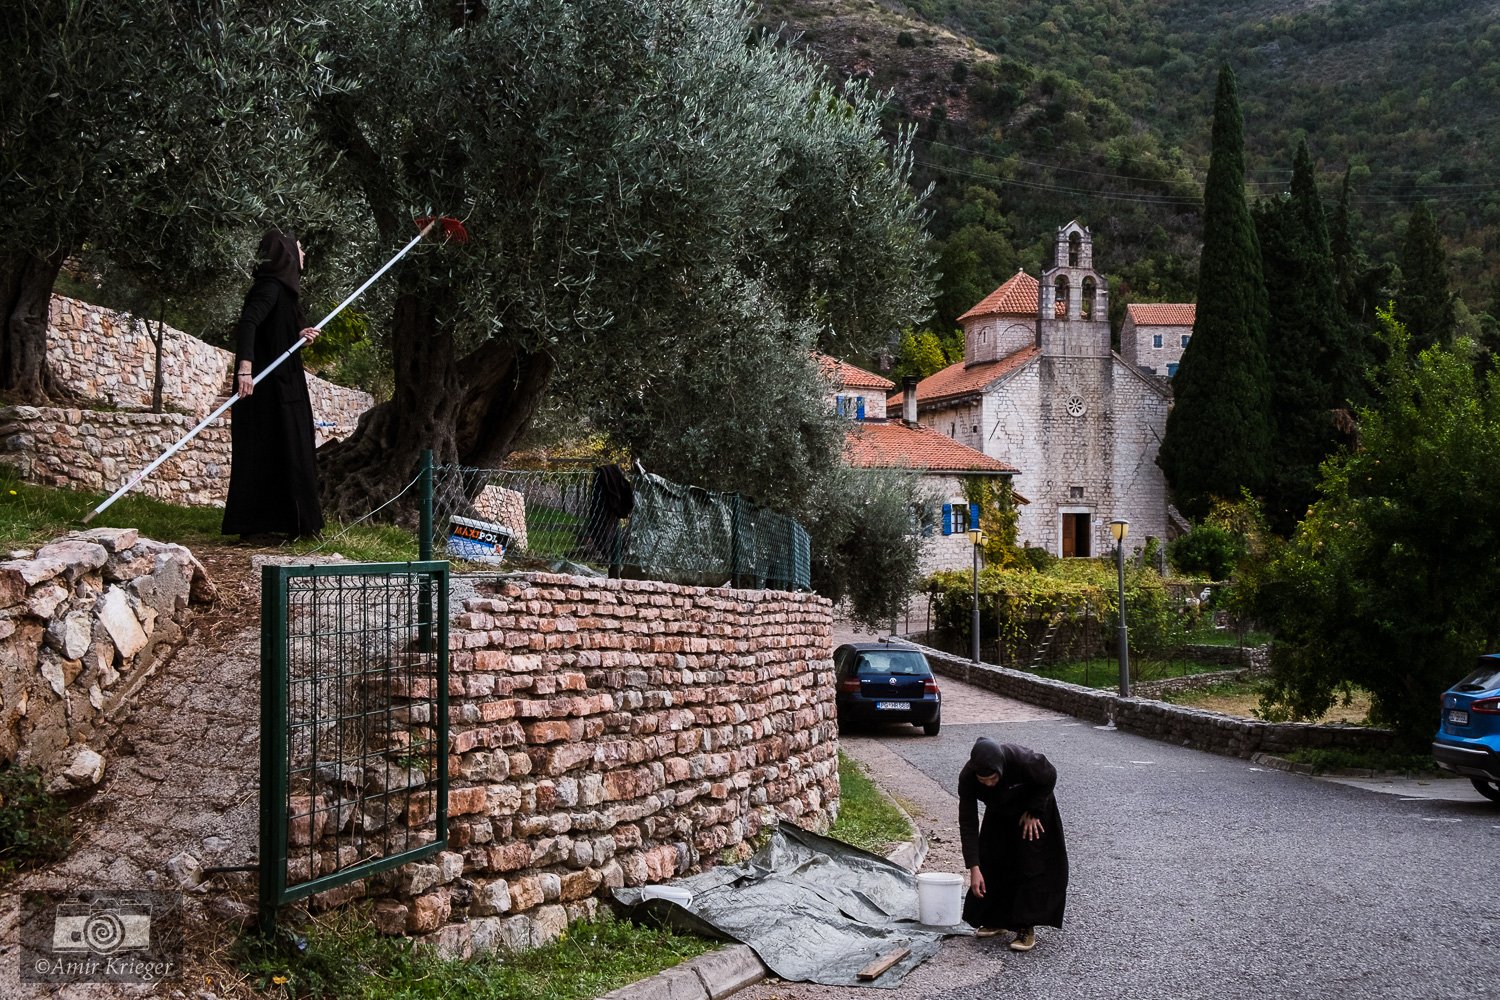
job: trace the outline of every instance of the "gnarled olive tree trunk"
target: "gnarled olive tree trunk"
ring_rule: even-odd
[[[46,359],[50,298],[54,282],[69,252],[60,248],[44,258],[23,250],[0,254],[0,390],[13,402],[41,405],[75,396],[52,378]]]
[[[436,463],[486,468],[499,466],[529,422],[545,390],[553,366],[550,357],[492,341],[461,357],[439,319],[441,296],[405,288],[397,298],[392,319],[395,388],[392,399],[368,410],[349,439],[328,444],[318,452],[325,515],[347,521],[364,515],[404,491],[417,475],[423,450],[432,449]],[[413,489],[402,500],[385,509],[383,519],[409,520],[419,498]]]

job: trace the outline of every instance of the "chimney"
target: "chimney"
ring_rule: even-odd
[[[918,378],[914,376],[906,376],[903,380],[903,421],[909,426],[918,426],[918,409],[917,392]]]

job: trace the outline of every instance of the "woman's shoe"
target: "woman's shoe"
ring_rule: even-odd
[[[974,931],[974,936],[978,938],[985,938],[994,937],[1006,933],[1006,929],[993,927],[979,927]]]
[[[1011,951],[1024,952],[1031,950],[1035,944],[1035,935],[1034,928],[1027,927],[1020,930],[1015,939],[1008,944]]]

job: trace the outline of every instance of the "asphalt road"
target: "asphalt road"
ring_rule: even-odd
[[[847,748],[916,815],[936,842],[924,870],[962,870],[956,858],[956,775],[978,735],[1044,751],[1059,769],[1058,797],[1072,862],[1068,912],[1063,929],[1039,928],[1037,949],[1026,955],[1010,953],[1000,941],[956,938],[894,991],[899,998],[1110,998],[1471,998],[1500,996],[1500,808],[1483,800],[1463,781],[1342,784],[1258,767],[1247,761],[1185,749],[1063,718],[999,712],[989,721],[971,706],[932,739],[904,727],[847,742]],[[748,1000],[853,997],[856,991],[770,981],[739,995]],[[942,682],[951,706],[961,694],[954,681]]]

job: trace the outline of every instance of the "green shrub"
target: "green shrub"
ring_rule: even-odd
[[[0,881],[20,870],[39,866],[64,858],[69,847],[71,824],[66,803],[46,792],[40,772],[33,768],[7,766],[0,769]]]
[[[1193,575],[1204,575],[1214,580],[1226,580],[1247,551],[1245,537],[1214,522],[1196,525],[1190,532],[1169,543],[1168,552],[1170,561],[1180,572]]]

